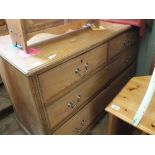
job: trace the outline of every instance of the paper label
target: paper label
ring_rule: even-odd
[[[120,108],[118,105],[113,104],[112,103],[111,108],[117,111],[121,109]]]
[[[51,55],[47,58],[52,59],[56,57],[56,54],[52,54],[54,55]]]

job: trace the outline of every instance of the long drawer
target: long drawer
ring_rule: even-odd
[[[110,97],[114,97],[112,96],[114,93],[116,93],[116,89],[118,92],[118,87],[120,90],[120,86],[122,86],[130,77],[135,71],[135,64],[133,64],[122,74],[97,96],[82,109],[77,113],[67,122],[62,126],[55,132],[52,134],[57,134],[62,135],[62,134],[66,135],[71,134],[69,135],[77,134],[81,134],[95,119],[100,113],[104,112],[104,109],[108,103],[106,102],[109,102]],[[111,94],[112,93],[113,93],[112,95]]]
[[[124,69],[130,64],[132,63],[132,62],[135,58],[136,51],[133,49],[136,47],[132,47],[131,49],[127,51],[122,53],[121,56],[107,67],[101,70],[91,77],[86,81],[81,84],[73,90],[66,95],[64,96],[60,99],[53,103],[52,102],[50,106],[47,106],[47,113],[50,124],[52,129],[54,130],[54,129],[60,122],[65,121],[65,118],[72,114],[82,105],[91,99],[93,96],[94,95],[103,88],[105,84],[116,76]]]
[[[108,59],[110,59],[118,54],[122,51],[128,49],[128,47],[129,47],[137,42],[138,38],[137,40],[138,36],[137,31],[131,30],[127,32],[120,35],[116,37],[110,41],[109,40],[108,47]]]
[[[99,46],[94,49],[71,60],[42,74],[38,77],[41,90],[41,92],[44,104],[45,103],[47,103],[52,100],[52,98],[58,94],[62,93],[71,85],[78,81],[82,78],[88,74],[93,71],[100,66],[104,66],[107,60],[107,44],[102,44],[104,45]]]

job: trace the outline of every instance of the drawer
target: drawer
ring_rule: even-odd
[[[134,51],[134,47],[129,50],[121,54],[121,56],[107,67],[101,70],[91,77],[86,81],[81,84],[66,95],[64,96],[60,99],[48,106],[47,107],[47,113],[52,130],[53,129],[61,122],[65,120],[68,116],[72,114],[82,105],[92,98],[93,95],[102,89],[107,82],[116,76],[132,62],[135,58],[134,54],[137,53]]]
[[[111,63],[107,69],[109,70],[109,73],[111,77],[113,77],[118,73],[123,70],[127,67],[134,61],[136,61],[137,51],[137,46],[133,45],[135,46],[132,46],[128,49],[125,51],[121,52],[121,53],[117,58],[116,60]]]
[[[57,95],[63,94],[70,86],[81,79],[88,74],[93,71],[100,66],[104,66],[107,60],[107,44],[106,44],[99,46],[94,49],[71,60],[48,71],[43,73],[38,76],[43,101],[45,104],[51,101]]]
[[[136,43],[138,43],[138,36],[137,31],[132,30],[122,34],[123,35],[118,36],[110,41],[109,40],[108,47],[108,59],[110,59],[115,56],[122,51],[126,50],[127,48]]]
[[[106,92],[103,92],[99,95],[93,100],[88,104],[80,111],[75,115],[67,122],[62,126],[55,132],[53,133],[56,134],[61,134],[59,135],[63,134],[67,135],[68,134],[74,135],[75,134],[79,134],[93,121],[100,112],[104,110],[104,104],[102,100],[104,99],[105,93]]]
[[[64,96],[60,99],[48,106],[47,107],[47,112],[50,123],[52,129],[55,130],[54,128],[67,117],[72,114],[79,109],[79,107],[90,100],[95,93],[101,89],[109,79],[110,78],[108,72],[108,70],[104,69],[102,69],[102,70],[98,72],[93,76],[86,81],[81,84],[66,95]]]
[[[135,64],[134,64],[130,67],[124,72],[114,81],[96,97],[90,102],[82,109],[77,113],[68,121],[52,134],[56,134],[63,135],[61,134],[68,135],[81,134],[95,119],[97,116],[103,112],[104,112],[104,109],[110,101],[114,96],[120,89],[125,83],[129,78],[135,71]]]
[[[110,102],[113,98],[120,90],[129,80],[131,78],[135,75],[136,69],[136,62],[134,62],[128,66],[125,71],[124,71],[116,78],[115,79],[112,83],[111,82],[109,86],[107,87],[110,87],[106,89],[110,91],[106,91],[109,92],[110,92],[108,96],[107,94],[107,99],[105,100],[108,100]]]

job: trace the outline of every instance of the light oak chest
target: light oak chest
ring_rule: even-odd
[[[127,26],[123,25],[111,24],[110,28],[104,31],[97,31],[87,30],[62,39],[59,39],[53,42],[49,42],[35,47],[41,51],[39,55],[31,57],[21,57],[18,50],[10,47],[11,42],[9,36],[7,36],[0,38],[1,66],[1,71],[2,77],[9,94],[17,116],[17,118],[22,127],[29,133],[34,134],[83,134],[88,132],[89,130],[104,113],[104,108],[119,90],[135,72],[137,50],[138,40],[137,31]]]

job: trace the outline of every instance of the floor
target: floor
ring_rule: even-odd
[[[12,110],[12,112],[8,111],[8,114],[6,111],[5,116],[0,115],[0,135],[24,135],[26,134],[20,127],[17,123],[16,119],[15,114]],[[88,134],[91,135],[106,135],[108,134],[107,123],[108,125],[108,120],[107,113],[94,127]],[[4,109],[4,104],[5,102],[7,106],[11,104],[10,101],[9,97],[3,85],[0,85],[0,107],[2,107],[2,105]],[[134,134],[138,134],[140,133],[136,130],[132,133]]]

